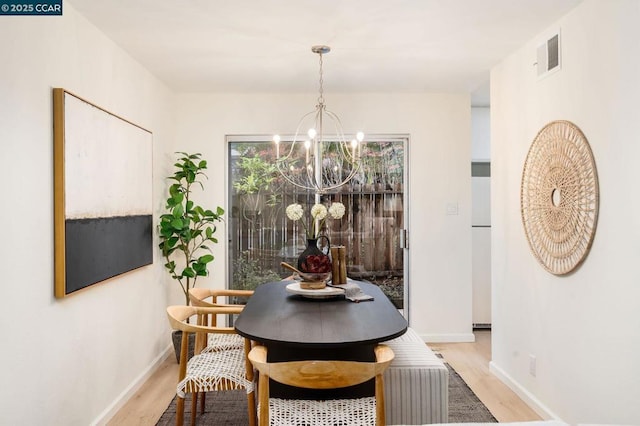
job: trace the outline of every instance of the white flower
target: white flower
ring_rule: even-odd
[[[289,219],[293,221],[297,221],[301,219],[303,216],[303,207],[299,204],[293,203],[295,204],[290,204],[286,209],[286,214]]]
[[[334,202],[336,203],[332,203],[328,210],[328,211],[330,215],[333,219],[340,219],[344,216],[345,212],[345,207],[342,203],[338,202]]]
[[[312,207],[311,211],[311,215],[314,220],[322,220],[326,218],[327,214],[327,209],[325,205],[321,204],[316,204]]]
[[[300,204],[296,203],[291,204],[286,207],[285,211],[288,218],[295,222],[303,219],[301,223],[305,230],[307,238],[317,238],[322,231],[327,218],[336,219],[341,219],[345,213],[345,205],[339,202],[336,202],[331,205],[329,209],[324,205],[319,203],[312,206],[308,220],[308,224],[304,218],[304,209]]]

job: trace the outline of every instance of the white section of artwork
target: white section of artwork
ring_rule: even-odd
[[[74,96],[65,92],[65,202],[67,219],[125,216],[151,214],[152,202],[152,134],[147,131]]]

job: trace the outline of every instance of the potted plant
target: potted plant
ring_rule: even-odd
[[[159,247],[166,261],[164,265],[171,277],[179,283],[185,296],[185,304],[189,305],[189,289],[195,286],[198,277],[208,276],[208,266],[214,259],[209,245],[219,242],[215,236],[216,230],[216,223],[223,220],[224,211],[221,207],[211,210],[195,204],[192,198],[192,193],[194,185],[204,188],[200,178],[205,177],[204,171],[207,167],[207,162],[201,158],[201,153],[191,154],[179,152],[180,157],[174,165],[175,173],[167,178],[174,182],[169,186],[169,195],[166,201],[166,213],[160,216],[159,230],[160,238]],[[176,337],[174,332],[174,346],[176,343]]]

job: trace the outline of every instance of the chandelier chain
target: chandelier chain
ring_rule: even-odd
[[[323,57],[322,53],[319,53],[319,94],[318,101],[319,105],[323,105],[324,103],[323,90]]]

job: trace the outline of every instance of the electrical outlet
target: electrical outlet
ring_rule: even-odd
[[[529,372],[531,376],[536,377],[536,358],[535,356],[530,354],[529,357]]]

